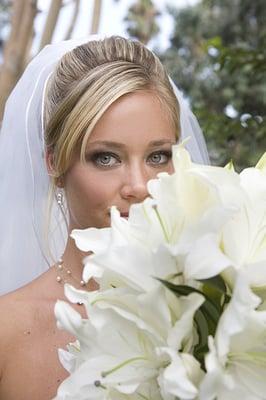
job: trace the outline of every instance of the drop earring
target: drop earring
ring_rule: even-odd
[[[64,196],[62,191],[58,191],[60,192],[56,193],[56,198],[58,206],[62,209],[64,208],[63,201],[64,200]]]
[[[65,204],[64,194],[62,190],[58,190],[56,193],[56,201],[62,214],[67,228],[68,228],[67,210]]]

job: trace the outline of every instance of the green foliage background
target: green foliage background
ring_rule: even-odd
[[[206,138],[211,159],[214,164],[223,165],[232,158],[237,169],[253,165],[266,150],[266,0],[201,0],[198,4],[179,10],[173,8],[169,10],[174,19],[175,28],[171,40],[171,45],[163,54],[159,54],[169,73],[176,83],[190,100],[193,110],[198,118]]]
[[[164,52],[158,54],[173,79],[189,100],[192,108],[198,119],[206,138],[210,157],[213,164],[223,165],[233,158],[235,166],[238,170],[249,165],[254,165],[259,158],[266,150],[266,0],[200,0],[196,5],[178,9],[173,7],[168,9],[174,21],[174,30],[169,48]],[[146,43],[157,35],[160,27],[156,18],[160,15],[153,0],[136,0],[129,9],[125,21],[127,25],[128,34]],[[11,0],[0,0],[0,51],[3,44],[3,34],[10,21]]]

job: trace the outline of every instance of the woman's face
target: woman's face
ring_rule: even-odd
[[[148,195],[146,185],[149,180],[156,177],[159,172],[165,171],[169,173],[173,173],[173,166],[171,158],[171,147],[176,141],[175,129],[169,119],[168,114],[162,107],[157,97],[152,92],[138,92],[123,96],[111,105],[98,122],[92,132],[88,141],[85,154],[86,160],[85,165],[78,157],[65,175],[64,184],[70,215],[70,229],[93,227],[102,228],[110,225],[110,207],[115,205],[123,217],[127,217],[130,204],[142,202]]]

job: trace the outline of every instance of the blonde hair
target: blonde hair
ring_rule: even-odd
[[[115,36],[99,40],[90,41],[65,54],[61,59],[49,80],[46,91],[44,118],[45,137],[46,149],[53,154],[53,183],[67,171],[77,150],[80,151],[80,156],[84,161],[84,154],[88,138],[97,122],[110,105],[123,95],[141,90],[150,90],[156,94],[165,110],[169,112],[169,116],[174,126],[178,138],[180,133],[179,106],[167,74],[158,57],[139,42]]]

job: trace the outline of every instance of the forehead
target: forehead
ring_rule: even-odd
[[[89,145],[97,141],[117,141],[127,144],[136,142],[137,143],[167,139],[175,142],[176,134],[175,129],[171,119],[169,113],[155,93],[151,91],[141,91],[133,93],[126,94],[114,102],[106,111],[96,124],[88,140]]]

